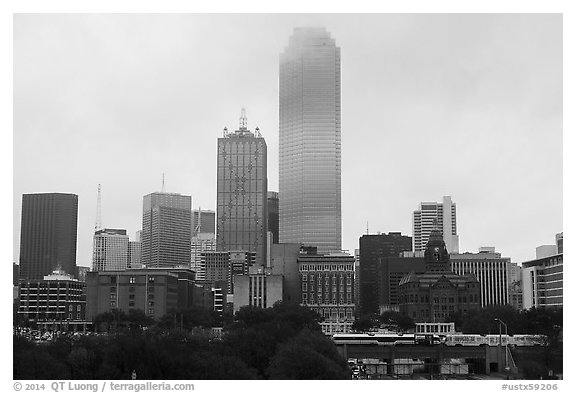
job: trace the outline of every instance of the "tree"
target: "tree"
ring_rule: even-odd
[[[307,330],[303,330],[300,334],[281,347],[278,352],[272,359],[271,364],[267,371],[269,379],[350,379],[350,371],[344,360],[338,353],[333,343],[320,333]]]
[[[380,315],[379,320],[384,324],[396,326],[399,330],[404,331],[412,330],[415,326],[413,319],[406,315],[395,311],[385,311]]]
[[[355,320],[352,325],[352,329],[355,331],[360,332],[366,332],[378,325],[376,321],[371,318],[367,317],[362,317],[355,319]]]

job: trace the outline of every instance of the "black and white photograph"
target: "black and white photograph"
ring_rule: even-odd
[[[349,380],[345,385],[329,384],[333,391],[350,391],[357,384],[437,380],[445,390],[462,381],[490,381],[497,390],[520,390],[536,381],[531,390],[555,390],[564,383],[563,192],[564,19],[563,12],[435,13],[329,13],[265,13],[15,12],[12,17],[12,246],[13,272],[12,377],[15,391],[200,390],[202,381],[251,380],[259,392],[257,380]]]

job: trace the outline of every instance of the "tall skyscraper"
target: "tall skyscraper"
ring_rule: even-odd
[[[241,116],[239,129],[230,133],[225,129],[224,137],[218,139],[217,178],[217,239],[216,243],[218,251],[247,251],[256,252],[256,263],[264,266],[266,259],[267,221],[267,146],[257,127],[254,133],[247,129],[247,119],[243,108]]]
[[[96,231],[94,235],[93,246],[93,258],[92,271],[123,271],[129,266],[129,238],[124,229],[102,229]]]
[[[55,193],[44,193],[40,194],[24,194],[22,200],[21,236],[20,243],[20,279],[41,279],[54,271],[58,267],[66,273],[75,276],[77,275],[76,262],[77,232],[78,196],[73,194]]]
[[[142,263],[148,267],[163,267],[190,266],[191,212],[191,197],[175,193],[154,192],[143,197],[143,221],[141,237],[141,246],[142,250],[141,259]]]
[[[413,216],[413,246],[415,252],[425,250],[431,232],[434,227],[434,222],[437,221],[447,249],[449,253],[459,253],[458,239],[456,221],[456,204],[453,203],[450,196],[444,196],[442,203],[432,202],[421,202],[418,210],[414,211]]]
[[[273,238],[272,243],[277,244],[279,243],[279,205],[278,192],[270,191],[267,194],[267,213],[268,231],[272,233]]]
[[[301,243],[317,247],[319,253],[341,250],[341,107],[340,48],[336,46],[335,41],[324,28],[297,28],[290,39],[288,46],[280,56],[279,87],[279,189],[280,243]]]
[[[216,215],[215,211],[211,210],[194,209],[192,212],[192,237],[196,236],[199,234],[210,234],[215,238],[216,226]]]

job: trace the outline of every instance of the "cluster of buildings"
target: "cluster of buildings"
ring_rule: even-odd
[[[279,90],[279,192],[269,191],[267,177],[267,144],[258,127],[250,131],[244,109],[236,131],[225,129],[217,142],[217,177],[216,210],[192,209],[192,196],[157,191],[143,197],[142,227],[131,240],[125,229],[102,228],[98,219],[93,238],[92,268],[76,266],[76,244],[78,199],[77,195],[57,193],[23,195],[19,266],[15,264],[16,312],[19,317],[50,326],[86,326],[97,315],[117,308],[123,311],[138,310],[158,319],[170,310],[202,307],[220,312],[238,310],[245,305],[266,308],[279,301],[307,306],[323,317],[322,327],[326,333],[347,332],[357,315],[375,315],[387,310],[397,310],[420,322],[443,322],[452,312],[467,311],[494,304],[512,304],[518,307],[562,305],[562,249],[542,248],[544,255],[519,267],[488,246],[475,253],[459,253],[455,203],[447,196],[440,202],[422,203],[413,215],[413,237],[396,232],[362,236],[354,256],[342,251],[341,205],[341,146],[340,49],[324,28],[296,29],[280,59]]]

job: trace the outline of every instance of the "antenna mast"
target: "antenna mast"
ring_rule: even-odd
[[[165,175],[163,172],[162,177],[162,185],[161,192],[164,193],[165,193]]]
[[[243,130],[247,128],[247,120],[245,108],[242,108],[241,110],[240,125],[240,129]]]
[[[101,229],[102,228],[101,217],[101,184],[98,184],[98,189],[97,202],[96,213],[95,232]]]

